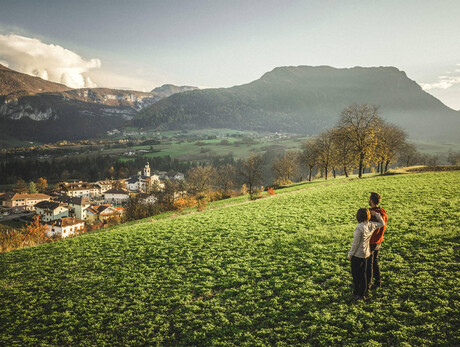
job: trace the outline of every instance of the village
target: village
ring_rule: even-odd
[[[184,174],[177,172],[156,171],[152,173],[148,161],[144,168],[135,175],[123,180],[106,180],[94,182],[60,182],[49,194],[39,193],[8,192],[0,193],[1,208],[0,221],[17,220],[23,222],[30,221],[37,215],[41,224],[45,225],[47,237],[60,237],[64,238],[88,230],[103,228],[112,224],[114,220],[121,220],[125,211],[125,207],[130,199],[136,196],[143,197],[146,203],[155,203],[154,198],[148,194],[153,188],[160,189],[164,188],[164,180],[184,180]]]

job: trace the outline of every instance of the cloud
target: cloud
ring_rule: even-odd
[[[425,90],[438,89],[446,89],[450,88],[455,85],[460,84],[460,69],[455,69],[455,72],[448,73],[448,75],[442,75],[437,77],[437,81],[430,83],[420,83],[421,87]],[[460,66],[460,63],[458,63],[457,66]]]
[[[88,72],[92,69],[97,69],[101,67],[101,61],[97,58],[86,60],[76,53],[57,45],[45,43],[37,39],[12,34],[8,35],[0,35],[0,64],[3,60],[5,66],[20,72],[36,76],[51,81],[64,84],[72,88],[97,87],[88,75]]]

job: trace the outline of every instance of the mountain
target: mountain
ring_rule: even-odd
[[[114,129],[133,117],[140,110],[162,99],[182,90],[194,89],[192,87],[182,87],[167,85],[157,88],[158,92],[153,91],[148,93],[144,92],[103,88],[96,88],[70,89],[63,85],[51,82],[14,71],[0,65],[0,138],[7,141],[10,139],[45,142],[51,142],[59,140],[71,140],[91,138],[104,133],[108,130]]]
[[[191,86],[177,86],[170,84],[166,84],[152,90],[151,92],[155,94],[164,98],[177,93],[181,93],[186,91],[195,90],[199,89],[199,88]]]
[[[427,93],[414,81],[408,78],[404,72],[392,67],[376,67],[368,68],[358,67],[341,69],[325,66],[314,67],[308,66],[280,67],[265,74],[259,79],[248,84],[227,88],[196,90],[175,94],[141,110],[127,125],[165,129],[231,128],[245,130],[268,131],[282,131],[309,134],[313,135],[335,124],[343,108],[354,103],[363,103],[378,104],[383,118],[404,128],[412,138],[457,139],[460,128],[460,113],[449,108],[433,96]]]

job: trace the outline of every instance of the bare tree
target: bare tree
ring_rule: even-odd
[[[293,180],[298,173],[298,159],[299,153],[292,151],[285,153],[282,157],[278,157],[274,162],[272,168],[276,181],[284,183],[287,183]]]
[[[327,180],[328,176],[328,170],[334,166],[334,138],[332,130],[329,129],[324,132],[318,135],[316,139],[316,146],[318,155],[317,158],[318,166],[324,170],[325,180]]]
[[[216,186],[218,186],[222,191],[223,196],[227,196],[226,197],[230,196],[230,192],[231,190],[234,186],[235,182],[236,170],[234,165],[230,164],[226,164],[226,165],[221,166],[217,169],[216,176]]]
[[[419,154],[414,144],[407,143],[402,146],[401,147],[398,152],[398,159],[401,164],[407,167],[408,166],[415,165],[415,164],[419,158]]]
[[[452,165],[459,165],[460,163],[460,153],[456,152],[452,152],[452,150],[449,150],[447,158],[447,162]]]
[[[212,184],[214,180],[216,174],[216,170],[211,166],[199,166],[189,170],[186,174],[188,187],[189,187],[189,191],[193,194],[207,193],[212,187]]]
[[[382,123],[378,130],[377,141],[377,145],[376,152],[378,159],[378,165],[380,169],[381,174],[388,171],[388,167],[390,163],[394,160],[397,154],[403,147],[406,143],[407,133],[399,127],[395,125],[390,123],[382,122]]]
[[[376,144],[376,133],[378,128],[382,121],[378,113],[380,107],[376,105],[360,104],[362,105],[354,104],[342,110],[338,124],[339,128],[344,130],[346,138],[353,146],[353,148],[359,158],[359,177],[361,178],[366,157],[371,154]]]
[[[435,166],[439,165],[439,163],[440,159],[438,155],[429,155],[428,157],[427,164],[430,166]]]
[[[347,135],[346,129],[342,128],[337,128],[333,130],[334,143],[333,144],[334,161],[338,167],[342,170],[346,177],[349,177],[349,173],[358,165],[358,159],[353,147],[352,143],[348,140]]]
[[[302,145],[302,151],[299,157],[299,161],[301,162],[301,165],[305,165],[309,170],[309,179],[307,180],[311,181],[312,177],[312,173],[313,169],[317,166],[318,162],[318,149],[316,145],[316,141],[312,139],[305,141]]]
[[[251,195],[256,184],[262,181],[263,167],[263,159],[261,156],[251,153],[249,157],[245,160],[242,160],[239,169],[239,174],[244,178],[245,184],[247,184],[250,193]]]

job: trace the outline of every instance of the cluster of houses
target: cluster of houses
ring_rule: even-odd
[[[143,172],[121,181],[104,180],[93,183],[83,182],[64,182],[59,185],[53,195],[41,194],[23,194],[14,192],[0,193],[0,199],[3,209],[15,214],[24,211],[31,211],[40,216],[40,220],[46,227],[48,236],[58,235],[66,237],[84,229],[86,224],[99,224],[104,225],[111,217],[121,217],[124,212],[123,206],[127,203],[132,194],[149,192],[155,184],[161,189],[164,185],[161,180],[168,179],[180,180],[185,177],[182,173],[174,173],[169,175],[165,172],[159,172],[151,174],[148,162],[144,168]]]

